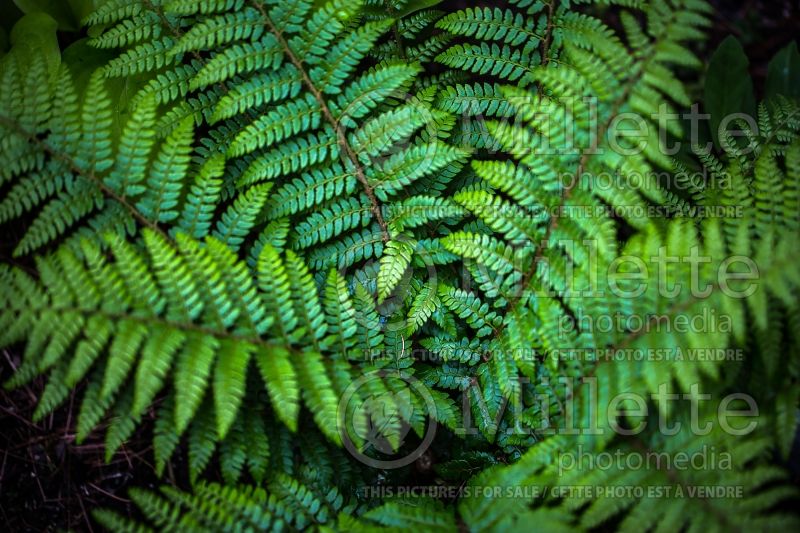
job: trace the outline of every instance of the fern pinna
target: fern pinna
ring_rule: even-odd
[[[777,463],[789,456],[797,420],[797,243],[800,148],[797,102],[779,97],[762,104],[756,129],[721,137],[722,151],[667,154],[663,141],[686,139],[680,121],[663,120],[690,106],[711,8],[703,0],[513,1],[456,10],[434,0],[285,2],[275,0],[106,0],[84,20],[88,36],[60,54],[53,23],[15,34],[11,51],[0,59],[0,221],[9,231],[13,257],[0,267],[0,344],[22,351],[21,364],[6,384],[13,388],[47,375],[34,418],[45,417],[81,388],[77,440],[103,427],[108,459],[140,428],[151,428],[157,476],[185,463],[190,489],[130,490],[143,520],[96,509],[96,521],[118,530],[440,529],[506,531],[534,523],[548,529],[722,529],[796,524],[785,510],[797,497]],[[718,430],[694,435],[688,426],[716,422],[715,408],[697,408],[703,390],[718,396],[747,390],[761,408],[757,430],[740,439]],[[593,461],[612,453],[626,461],[655,451],[668,461],[706,448],[732,459],[730,469],[594,468]],[[631,405],[606,415],[620,393],[648,399],[665,390],[696,402],[666,408],[654,399],[645,404],[685,429],[666,436],[652,424],[634,435],[619,431],[642,422]],[[440,427],[428,456],[397,470],[369,468],[364,461],[409,448],[404,432],[421,441],[431,420]],[[642,497],[636,491],[591,495],[574,487],[678,489],[712,485],[738,488],[717,499]],[[428,475],[447,496],[364,495],[362,491],[412,483]],[[627,357],[660,351],[745,351],[743,360]],[[659,256],[708,258],[639,274],[634,266]],[[379,376],[356,394],[362,406],[343,413],[340,403],[363,376]],[[664,331],[658,325],[707,316],[703,329]],[[688,287],[698,282],[709,291],[663,294],[662,287]],[[425,392],[430,404],[409,393],[409,375]],[[714,208],[740,209],[737,217],[709,217]],[[368,452],[354,459],[347,441]],[[48,15],[27,14],[23,28]],[[609,316],[624,325],[598,327]],[[631,135],[631,116],[642,135]]]

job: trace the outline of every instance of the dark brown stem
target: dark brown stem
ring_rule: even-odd
[[[381,229],[383,241],[388,242],[391,237],[382,213],[381,206],[374,192],[374,188],[370,184],[356,154],[348,143],[345,133],[338,121],[330,110],[322,93],[314,84],[304,66],[302,61],[295,54],[284,37],[282,31],[275,26],[261,5],[253,1],[254,6],[260,11],[270,32],[275,36],[287,57],[301,74],[304,83],[317,102],[325,119],[334,130],[337,138],[337,143],[352,165],[356,176],[371,204],[371,209]]]
[[[554,24],[554,12],[555,0],[550,0],[548,3],[548,16],[547,25],[544,38],[542,44],[542,61],[545,66],[550,62],[549,54],[552,41],[552,35]]]
[[[281,344],[262,339],[261,337],[235,333],[227,330],[221,330],[190,322],[176,322],[157,316],[148,317],[130,313],[117,313],[109,311],[67,307],[56,307],[51,310],[64,313],[79,314],[86,316],[102,316],[110,320],[118,322],[123,320],[138,323],[152,328],[158,326],[191,333],[196,333],[218,339],[250,344],[271,350],[278,348],[283,348],[294,353],[300,354],[301,350],[288,344]]]

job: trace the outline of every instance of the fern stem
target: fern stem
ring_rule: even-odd
[[[303,352],[289,344],[285,345],[267,341],[258,336],[245,335],[204,326],[191,322],[177,322],[157,317],[139,316],[135,314],[116,313],[99,309],[89,309],[65,306],[65,307],[52,308],[56,311],[73,314],[79,314],[87,316],[101,316],[115,322],[123,321],[130,321],[149,326],[160,326],[180,331],[197,333],[221,340],[227,340],[247,343],[269,349],[282,348],[299,355]]]
[[[395,22],[392,27],[393,31],[393,35],[397,45],[399,54],[402,59],[407,60],[407,56],[405,48],[402,41],[402,38],[399,31],[399,26],[397,22]]]
[[[547,25],[544,38],[542,42],[542,61],[544,66],[548,65],[550,61],[549,54],[552,41],[552,36],[554,25],[554,18],[555,0],[550,0],[547,4],[548,6]]]
[[[407,60],[407,56],[405,47],[403,43],[399,28],[399,22],[396,17],[398,11],[396,7],[392,6],[389,2],[385,2],[386,10],[389,16],[396,19],[392,25],[392,31],[398,50],[399,55],[403,60]]]
[[[144,5],[151,11],[155,13],[159,17],[159,21],[162,27],[170,31],[176,40],[180,40],[185,34],[180,28],[176,27],[165,15],[161,5],[153,4],[151,0],[143,0]],[[196,49],[191,52],[192,57],[201,64],[204,65],[208,64],[209,58],[202,56]],[[228,86],[224,83],[220,82],[215,85],[223,94],[228,92]]]
[[[177,38],[183,37],[183,33],[170,22],[165,15],[160,5],[156,5],[151,2],[151,0],[143,0],[144,6],[151,11],[156,13],[162,26],[167,29]],[[198,59],[201,59],[199,54],[195,51],[193,55]]]
[[[337,143],[354,168],[355,174],[371,204],[373,213],[381,229],[383,241],[387,242],[391,239],[388,227],[383,217],[380,203],[375,195],[373,188],[370,184],[356,154],[350,146],[344,132],[339,123],[333,115],[322,93],[314,84],[304,66],[302,60],[297,57],[285,39],[281,30],[277,28],[259,3],[253,0],[252,5],[261,13],[270,32],[275,36],[284,52],[301,74],[304,84],[315,98],[325,119],[335,131],[337,138]]]
[[[737,525],[732,523],[725,512],[712,504],[710,499],[704,498],[697,498],[701,506],[718,520],[720,524],[724,524],[727,531],[744,531]],[[661,469],[669,480],[674,484],[681,487],[685,493],[691,493],[690,489],[691,483],[686,483],[682,481],[680,475],[666,462],[665,468]],[[642,439],[641,434],[638,434],[631,445],[641,453],[651,456],[658,453],[649,447]]]
[[[403,44],[403,38],[400,34],[400,23],[397,19],[398,9],[389,2],[384,2],[383,4],[386,8],[386,13],[391,17],[395,19],[394,23],[392,25],[392,35],[397,46],[397,51],[399,52],[402,59],[406,60],[409,58],[406,54],[406,48]]]

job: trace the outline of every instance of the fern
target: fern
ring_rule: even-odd
[[[277,179],[288,174],[308,171],[314,182],[322,182],[327,172],[336,168],[339,154],[345,159],[345,171],[358,181],[371,204],[374,218],[387,240],[391,237],[370,182],[383,178],[380,174],[368,178],[365,168],[374,168],[370,161],[424,125],[425,108],[406,107],[396,111],[385,109],[385,101],[391,95],[409,87],[417,68],[388,62],[377,65],[363,75],[345,83],[371,46],[388,28],[389,20],[370,22],[356,29],[347,26],[357,15],[358,5],[338,3],[315,10],[303,2],[292,8],[255,2],[225,5],[226,12],[218,14],[216,9],[188,9],[182,5],[151,6],[180,37],[166,53],[166,58],[178,58],[188,53],[211,52],[211,60],[191,67],[197,73],[192,79],[183,64],[157,75],[145,90],[163,95],[166,89],[163,84],[182,80],[169,96],[186,96],[197,90],[198,105],[207,100],[215,110],[208,113],[183,102],[174,109],[175,114],[189,113],[203,122],[209,117],[218,124],[209,136],[209,149],[244,158],[232,173],[232,179],[247,184]],[[381,136],[378,131],[388,132],[392,125],[402,123],[409,129],[398,136]],[[258,119],[248,113],[257,106],[261,107]],[[150,43],[143,43],[122,54],[130,54]],[[127,74],[121,71],[108,71],[110,75]],[[216,84],[222,84],[222,94],[218,94]],[[184,35],[179,28],[192,27]],[[160,70],[161,62],[152,65]]]
[[[102,78],[95,74],[89,82],[83,104],[79,110],[74,82],[68,70],[62,67],[57,83],[39,80],[46,90],[60,92],[52,97],[54,114],[50,117],[49,101],[41,109],[12,107],[0,119],[7,134],[17,148],[4,152],[3,158],[22,157],[27,153],[35,154],[36,162],[32,167],[13,172],[13,180],[0,205],[0,220],[7,222],[32,213],[34,217],[26,232],[16,244],[15,255],[30,253],[65,235],[75,236],[74,242],[87,236],[99,244],[101,232],[113,229],[120,235],[131,233],[129,228],[144,227],[159,229],[174,224],[192,232],[197,239],[207,235],[219,200],[214,198],[213,186],[208,182],[221,174],[219,161],[206,164],[199,172],[200,189],[194,189],[184,198],[185,182],[192,169],[190,158],[193,151],[193,124],[184,120],[163,141],[155,142],[155,103],[151,97],[141,98],[134,112],[124,125],[117,143],[112,137],[111,101]],[[247,234],[253,224],[231,228],[228,215],[218,222],[220,232],[235,231],[239,237]],[[252,204],[253,193],[244,192],[237,205]],[[37,125],[32,129],[23,128],[27,113]],[[198,204],[208,203],[205,215],[196,211]],[[41,61],[31,67],[32,73],[45,67]],[[17,91],[14,80],[3,88]],[[7,59],[11,63],[15,59],[11,54]]]
[[[10,384],[15,386],[52,369],[51,381],[35,415],[38,419],[55,409],[74,385],[96,368],[79,415],[82,439],[114,404],[125,414],[125,427],[110,426],[108,437],[110,455],[125,440],[117,431],[131,432],[156,396],[165,388],[174,410],[158,416],[157,450],[181,436],[205,399],[212,399],[215,433],[206,446],[220,440],[224,448],[231,431],[238,431],[238,418],[247,394],[249,361],[255,361],[277,417],[293,431],[297,431],[301,393],[323,432],[334,442],[339,442],[336,417],[338,399],[320,353],[303,348],[311,335],[311,349],[334,352],[341,345],[353,348],[357,339],[355,323],[342,328],[341,311],[320,302],[316,287],[302,261],[288,250],[284,259],[270,244],[265,244],[260,255],[255,278],[225,243],[210,236],[204,244],[178,233],[176,245],[149,228],[143,232],[146,255],[116,237],[106,237],[115,260],[109,262],[93,242],[82,240],[80,254],[65,246],[53,255],[38,258],[43,280],[38,282],[17,268],[3,270],[3,323],[17,316],[15,329],[3,337],[3,344],[15,342],[30,332],[31,344],[25,363]],[[333,275],[324,296],[354,312],[346,286]],[[322,342],[324,320],[331,322],[330,333]],[[101,292],[113,289],[114,299],[100,298]],[[48,346],[44,353],[34,354],[35,346]],[[175,382],[166,384],[171,373]]]
[[[797,497],[779,463],[789,456],[797,421],[798,272],[796,266],[800,168],[798,102],[775,96],[759,108],[758,127],[720,136],[721,152],[667,155],[659,129],[663,118],[691,106],[710,7],[701,0],[518,1],[452,11],[438,1],[109,0],[86,18],[87,45],[102,51],[84,62],[58,52],[55,26],[22,24],[0,62],[0,220],[15,258],[0,266],[0,345],[22,352],[21,365],[6,384],[12,388],[45,377],[34,419],[40,420],[82,390],[75,431],[80,443],[102,427],[107,461],[140,429],[152,429],[154,466],[158,477],[185,462],[192,489],[130,490],[143,522],[95,509],[98,523],[123,530],[385,529],[510,530],[536,523],[546,529],[720,529],[797,525],[788,511]],[[714,408],[698,408],[702,390],[720,396],[746,390],[759,404],[758,429],[742,439],[718,430],[694,435],[685,425],[714,420]],[[614,452],[623,462],[654,450],[674,462],[682,452],[711,449],[731,456],[732,469],[592,468],[595,459]],[[651,425],[633,434],[618,431],[642,421],[632,408],[605,413],[620,393],[649,398],[665,389],[695,401],[669,409],[654,399],[645,405],[685,430],[667,436]],[[574,487],[677,489],[712,485],[740,488],[739,496],[714,499],[587,495]],[[358,489],[387,488],[435,478],[437,487],[456,490],[445,497],[358,494]],[[624,354],[706,350],[747,352],[745,361],[635,358]],[[431,450],[404,468],[375,470],[366,464],[410,451],[439,425]],[[671,261],[642,273],[637,266],[660,256],[703,259]],[[705,327],[664,331],[661,326],[707,317]],[[680,121],[666,124],[668,140],[684,138]],[[623,118],[634,116],[643,134],[633,136]],[[714,217],[713,208],[736,209],[737,217]],[[587,451],[567,468],[562,459]],[[608,317],[625,324],[598,327]]]

